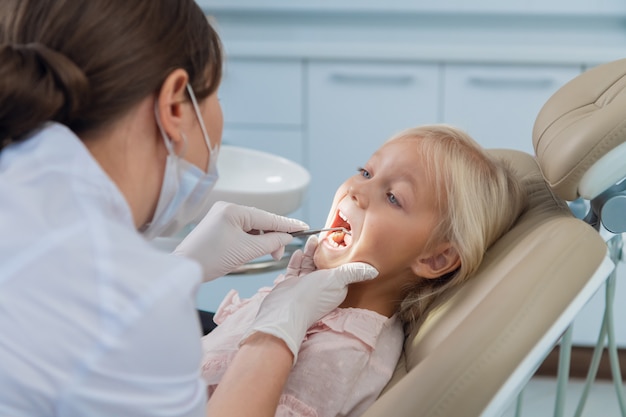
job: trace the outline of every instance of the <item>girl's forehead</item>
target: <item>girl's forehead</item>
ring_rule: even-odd
[[[414,176],[426,182],[435,184],[440,182],[441,178],[437,173],[438,169],[436,168],[442,161],[439,159],[442,155],[432,152],[427,140],[420,140],[423,138],[410,136],[392,139],[381,146],[378,151],[373,157],[374,162],[378,159],[387,161],[396,171],[403,172],[409,172]]]
[[[394,153],[401,153],[405,156],[412,159],[417,159],[421,158],[422,154],[422,150],[421,141],[417,138],[409,137],[404,138],[399,138],[388,141],[382,145],[376,153],[376,154],[383,153],[381,154]]]

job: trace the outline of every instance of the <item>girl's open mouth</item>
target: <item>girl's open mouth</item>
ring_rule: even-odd
[[[324,240],[333,248],[338,248],[347,247],[351,245],[352,241],[352,235],[341,231],[335,231],[337,232],[332,232],[327,235]],[[338,210],[332,223],[330,227],[342,227],[348,230],[351,230],[351,226],[344,213]]]

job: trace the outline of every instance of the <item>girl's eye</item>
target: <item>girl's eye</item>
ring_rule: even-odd
[[[359,168],[357,169],[361,176],[367,179],[371,178],[371,175],[369,171],[363,168]]]
[[[395,196],[395,195],[391,193],[387,193],[387,196],[388,200],[390,203],[399,207],[401,206],[399,201],[398,200]]]

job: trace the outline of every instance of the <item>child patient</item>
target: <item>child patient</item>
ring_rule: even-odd
[[[348,262],[367,262],[380,272],[375,279],[350,285],[344,303],[308,329],[280,401],[276,416],[359,416],[373,403],[391,377],[402,349],[404,338],[403,325],[413,324],[438,295],[465,282],[477,269],[487,248],[511,227],[525,205],[525,194],[508,167],[490,156],[465,133],[446,125],[429,125],[403,131],[390,139],[351,177],[338,188],[327,221],[326,227],[343,226],[351,232],[324,233],[308,242],[297,262],[307,268],[332,268]],[[243,335],[254,318],[261,302],[270,289],[266,287],[248,300],[240,300],[235,292],[229,293],[216,313],[217,328],[203,339],[204,358],[202,370],[210,395],[218,384],[236,351]],[[261,386],[269,381],[257,381]]]

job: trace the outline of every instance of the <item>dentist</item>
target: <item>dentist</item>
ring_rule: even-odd
[[[216,169],[223,123],[217,92],[222,72],[221,42],[199,7],[191,0],[3,0],[0,25],[0,415],[67,416],[201,416],[207,412],[205,387],[200,377],[200,330],[195,307],[195,291],[201,282],[220,277],[256,257],[271,253],[278,257],[292,238],[287,232],[308,228],[304,223],[251,208],[218,202],[171,256],[154,249],[147,239],[174,233],[197,215],[219,175]],[[211,416],[272,416],[306,328],[344,300],[348,283],[372,278],[378,273],[368,265],[353,264],[332,271],[303,268],[269,294],[211,405]],[[257,236],[254,230],[276,231]]]

